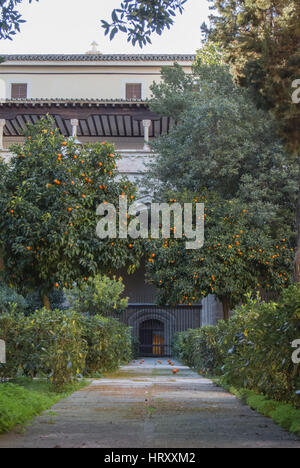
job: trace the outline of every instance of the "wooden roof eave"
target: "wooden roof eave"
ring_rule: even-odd
[[[114,101],[68,100],[7,100],[0,103],[0,119],[11,120],[19,116],[28,115],[39,115],[48,114],[54,116],[59,116],[64,119],[87,119],[90,117],[100,115],[111,115],[122,116],[127,115],[133,117],[133,119],[139,121],[147,119],[152,120],[160,120],[160,116],[150,111],[146,101],[126,101],[118,100]]]
[[[152,122],[150,133],[150,137],[155,137],[168,132],[172,123],[170,117],[163,117],[150,111],[146,101],[129,101],[115,100],[111,101],[101,100],[66,100],[48,100],[29,99],[25,100],[8,100],[0,102],[0,119],[6,119],[6,124],[4,130],[4,137],[18,137],[22,136],[28,123],[33,123],[42,117],[48,114],[53,117],[61,133],[67,136],[72,135],[71,119],[79,119],[78,136],[89,137],[109,138],[120,137],[136,137],[143,138],[142,120],[151,120]]]

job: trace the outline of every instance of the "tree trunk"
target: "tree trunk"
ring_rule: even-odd
[[[222,299],[223,311],[223,317],[225,321],[229,320],[230,316],[230,307],[229,302],[227,298],[223,298],[225,299]]]
[[[51,307],[49,297],[47,295],[43,295],[42,299],[44,307],[48,310],[51,310]]]
[[[294,262],[294,280],[296,283],[300,283],[300,151],[298,156],[299,166],[299,189],[298,193],[297,212],[296,216],[297,232],[297,250]]]

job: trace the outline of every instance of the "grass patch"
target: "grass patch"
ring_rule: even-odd
[[[54,393],[51,389],[51,384],[45,380],[34,380],[25,378],[16,380],[12,383],[0,383],[0,433],[7,432],[17,426],[22,426],[30,421],[36,416],[42,412],[50,408],[59,401],[89,384],[83,381],[67,386],[62,393]]]
[[[290,404],[268,399],[266,396],[257,394],[253,391],[245,389],[238,389],[228,384],[221,378],[213,378],[213,382],[233,394],[244,402],[254,410],[267,417],[272,419],[280,426],[286,430],[300,437],[300,409],[297,409]]]

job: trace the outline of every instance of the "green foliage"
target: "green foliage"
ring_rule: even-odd
[[[112,244],[110,239],[101,240],[96,237],[96,226],[99,220],[96,213],[97,207],[104,202],[111,202],[117,207],[121,193],[134,198],[135,188],[127,181],[116,181],[116,157],[114,146],[105,142],[80,146],[75,144],[73,139],[66,141],[55,127],[53,119],[46,117],[27,129],[24,146],[16,145],[11,149],[16,155],[12,160],[0,184],[0,201],[2,209],[0,215],[0,238],[3,243],[4,260],[8,282],[13,284],[24,293],[33,290],[38,290],[41,296],[47,296],[53,289],[65,287],[71,288],[74,283],[82,284],[88,276],[139,263],[138,249],[129,249],[127,240],[117,240]]]
[[[268,113],[257,109],[247,91],[236,87],[226,66],[208,65],[200,60],[194,67],[194,79],[200,83],[197,91],[192,85],[193,80],[186,76],[179,66],[163,71],[163,82],[152,87],[153,97],[150,103],[151,109],[163,115],[172,116],[177,121],[170,133],[157,139],[152,145],[158,156],[149,164],[147,175],[144,181],[148,191],[153,192],[158,201],[205,203],[205,244],[202,249],[192,252],[185,251],[185,241],[173,239],[165,242],[150,241],[147,246],[151,261],[147,262],[147,278],[159,289],[158,302],[163,303],[179,303],[190,304],[197,302],[209,294],[214,294],[222,301],[226,318],[227,311],[242,301],[245,294],[263,288],[268,292],[278,292],[289,284],[293,270],[292,262],[296,238],[294,216],[297,193],[297,164],[290,160],[281,142],[276,137],[276,126]]]
[[[1,178],[4,177],[5,174],[7,170],[7,165],[1,157],[0,162],[0,176]]]
[[[24,298],[20,295],[12,288],[7,285],[2,281],[0,281],[0,314],[5,313],[9,311],[13,308],[18,312],[23,312],[27,309],[27,304]]]
[[[226,355],[226,349],[221,345],[223,336],[221,327],[225,325],[225,322],[220,322],[218,327],[210,326],[204,327],[200,329],[190,329],[186,332],[177,333],[172,344],[172,352],[175,357],[189,366],[196,369],[201,373],[212,375],[219,375]]]
[[[134,45],[138,43],[141,48],[151,42],[151,37],[154,33],[161,35],[165,28],[170,29],[174,22],[174,18],[178,11],[181,15],[184,9],[183,7],[187,0],[123,0],[118,9],[114,9],[112,13],[111,23],[104,20],[100,21],[105,31],[105,35],[109,35],[111,41],[119,31],[128,35],[126,39]],[[1,15],[0,28],[0,39],[12,39],[20,29],[20,25],[25,22],[22,16],[16,8],[24,0],[2,0],[0,8]],[[28,0],[30,4],[34,0]]]
[[[272,225],[257,225],[253,219],[254,213],[248,213],[248,206],[237,201],[221,202],[208,200],[205,204],[205,232],[206,240],[203,249],[194,251],[193,260],[191,267],[197,292],[202,289],[202,295],[215,294],[223,304],[226,300],[230,309],[234,307],[244,299],[245,294],[262,289],[268,292],[278,293],[291,282],[292,264],[294,255],[293,238],[289,239],[282,234],[288,230],[272,232]]]
[[[184,362],[188,362],[193,367],[197,367],[202,372],[206,374],[213,374],[216,370],[216,368],[221,368],[224,358],[224,354],[218,344],[220,337],[220,332],[216,327],[208,326],[198,330],[190,330],[187,332],[179,333],[173,347],[176,357]]]
[[[7,39],[12,40],[15,35],[20,31],[20,25],[26,21],[22,19],[22,16],[16,8],[19,4],[23,2],[23,0],[1,0],[0,9],[1,18],[0,21],[0,39]],[[32,3],[32,0],[27,0],[31,3]]]
[[[117,370],[121,364],[123,364],[131,359],[131,333],[129,328],[115,319],[102,317],[98,314],[91,317],[83,316],[80,320],[83,331],[83,335],[88,347],[88,352],[86,358],[85,374],[92,376],[104,372],[111,372]]]
[[[42,353],[38,343],[43,341],[44,336],[40,327],[32,328],[37,322],[31,320],[23,314],[12,311],[0,315],[0,336],[6,343],[6,350],[7,364],[0,366],[0,377],[9,378],[14,378],[19,375],[23,374],[28,376],[35,377],[38,371],[42,366]]]
[[[162,81],[160,83],[154,82],[150,87],[152,94],[150,105],[150,110],[161,115],[170,117],[177,121],[180,117],[181,114],[191,106],[194,99],[194,81],[192,76],[187,75],[179,64],[175,63],[173,67],[163,67],[161,70]]]
[[[210,16],[210,30],[204,25],[203,29],[208,39],[221,43],[225,59],[230,65],[236,81],[239,85],[248,88],[258,107],[270,110],[277,120],[279,134],[286,143],[288,149],[292,155],[296,155],[300,167],[300,107],[292,98],[294,82],[299,79],[300,61],[300,29],[299,25],[300,5],[299,0],[247,0],[209,0],[216,13]],[[296,215],[296,221],[298,233],[298,249],[295,259],[294,279],[300,283],[300,188],[298,179],[298,201]]]
[[[81,287],[73,288],[71,293],[66,290],[65,292],[73,309],[80,313],[91,315],[99,315],[106,316],[120,313],[126,309],[128,304],[128,298],[120,298],[125,288],[121,278],[117,281],[115,278],[111,279],[106,276],[95,275],[97,276],[88,279]]]
[[[300,151],[299,127],[300,121],[300,106],[293,104],[291,96],[293,91],[292,86],[293,81],[299,78],[300,58],[300,33],[299,22],[300,8],[299,1],[295,0],[286,1],[282,0],[250,0],[246,2],[242,0],[209,0],[216,13],[210,16],[210,29],[203,27],[204,31],[210,39],[222,45],[225,58],[231,65],[236,79],[239,84],[249,88],[258,105],[272,109],[278,121],[281,134],[286,140],[291,150]]]
[[[40,413],[51,407],[61,399],[66,397],[87,384],[84,382],[80,382],[68,387],[64,392],[59,394],[53,393],[52,389],[49,383],[41,380],[20,379],[13,383],[0,384],[0,433],[8,432],[16,426],[27,423]]]
[[[154,33],[161,35],[165,28],[170,29],[174,22],[174,18],[177,12],[183,13],[183,6],[187,0],[123,0],[119,8],[112,11],[112,23],[102,20],[102,26],[105,31],[105,35],[110,34],[111,41],[118,32],[127,33],[128,41],[135,45],[137,42],[141,48],[151,42],[151,35]]]
[[[296,394],[300,387],[300,368],[291,361],[291,343],[300,336],[299,315],[300,291],[299,286],[293,286],[285,291],[277,304],[258,303],[253,301],[237,310],[234,320],[242,325],[238,334],[233,329],[231,352],[227,356],[224,367],[224,377],[237,386],[243,386],[262,393],[276,400],[284,400],[299,405],[299,398]],[[248,317],[246,321],[241,317]],[[242,330],[244,321],[244,329]]]
[[[237,308],[232,318],[226,322],[220,321],[216,327],[210,327],[186,332],[177,339],[174,349],[178,357],[182,359],[187,364],[205,373],[223,375],[222,383],[240,388],[249,389],[277,401],[283,401],[299,407],[300,367],[292,362],[292,342],[299,338],[300,329],[299,320],[300,289],[297,284],[286,289],[277,303],[268,303],[257,300],[249,300],[247,304]],[[279,411],[276,417],[281,418]]]
[[[56,391],[61,391],[68,385],[84,374],[114,370],[122,363],[129,361],[131,357],[131,344],[130,329],[115,319],[105,318],[98,315],[90,317],[77,313],[71,309],[67,311],[51,310],[41,309],[28,316],[14,311],[4,313],[0,315],[0,338],[6,342],[7,363],[0,366],[0,378],[13,378],[24,375],[32,378],[40,375],[47,376]]]
[[[160,114],[173,117],[177,123],[169,133],[156,139],[153,146],[157,156],[148,167],[146,186],[148,190],[152,190],[161,199],[172,191],[181,192],[187,189],[198,194],[205,190],[216,191],[226,200],[236,197],[252,204],[261,221],[282,216],[286,218],[294,212],[297,190],[297,164],[289,159],[281,143],[276,136],[276,127],[269,114],[256,108],[247,92],[235,86],[227,68],[223,66],[210,66],[201,64],[195,65],[193,78],[187,77],[178,65],[174,68],[163,69],[163,82],[152,86],[153,97],[150,102],[150,109]],[[199,82],[198,90],[193,89],[193,80]],[[295,222],[292,216],[288,224]]]
[[[248,212],[248,205],[242,204],[238,201],[223,201],[215,196],[194,197],[187,193],[183,195],[176,194],[176,201],[183,203],[192,201],[205,203],[205,243],[201,249],[191,250],[186,250],[186,239],[174,239],[172,234],[172,239],[160,240],[152,240],[147,243],[148,256],[146,271],[148,281],[157,287],[157,299],[160,304],[185,304],[190,305],[199,303],[206,296],[213,294],[223,303],[225,316],[231,309],[244,300],[245,295],[262,289],[270,293],[278,293],[290,284],[294,251],[293,246],[293,238],[283,237],[278,226],[274,226],[279,231],[274,230],[272,225],[255,223],[254,212]]]
[[[194,66],[208,65],[209,66],[219,66],[224,65],[224,62],[222,49],[219,44],[212,42],[203,42],[201,49],[197,50],[197,57]]]
[[[76,313],[72,311],[64,312],[58,310],[50,311],[43,309],[28,316],[22,314],[10,313],[2,314],[0,318],[0,336],[7,344],[7,364],[0,367],[0,376],[13,378],[19,375],[34,377],[40,374],[47,375],[55,388],[60,390],[66,385],[72,382],[78,375],[83,373],[85,364],[86,347],[78,321]]]
[[[82,375],[85,368],[87,349],[82,328],[76,313],[69,309],[67,312],[58,311],[42,312],[42,321],[48,332],[45,341],[40,343],[42,355],[44,370],[49,369],[48,376],[53,384],[55,391],[61,391],[67,385],[73,382],[77,377]],[[38,320],[37,326],[40,325]]]

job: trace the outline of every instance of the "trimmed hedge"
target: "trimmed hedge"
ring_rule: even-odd
[[[300,337],[300,288],[297,284],[286,289],[277,303],[268,303],[249,299],[248,303],[237,308],[232,318],[228,322],[221,321],[214,327],[207,327],[197,330],[192,330],[176,335],[173,345],[174,355],[188,365],[206,374],[223,375],[223,381],[240,388],[247,388],[274,400],[290,403],[296,407],[300,407],[300,365],[294,364],[291,359],[293,351],[292,342]]]
[[[99,315],[96,315],[91,317],[83,316],[81,320],[83,331],[83,337],[87,344],[87,352],[85,370],[86,374],[91,375],[103,372],[111,372],[117,370],[122,363],[131,360],[131,335],[130,328],[121,323],[117,319],[103,317]]]
[[[0,315],[0,338],[6,342],[7,348],[7,364],[0,366],[0,378],[12,378],[23,376],[35,377],[39,375],[47,376],[53,384],[56,391],[60,390],[80,376],[92,373],[100,373],[117,368],[122,363],[131,359],[131,340],[129,328],[114,319],[110,319],[99,316],[90,317],[79,314],[72,310],[64,311],[57,310],[51,311],[42,309],[29,316],[12,311]]]

